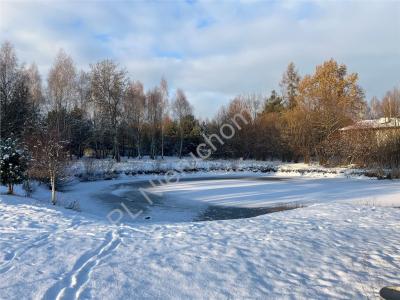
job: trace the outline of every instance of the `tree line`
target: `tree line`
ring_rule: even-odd
[[[301,76],[293,63],[289,64],[281,79],[279,92],[273,90],[268,97],[261,95],[239,95],[226,106],[221,108],[217,116],[205,127],[209,134],[217,134],[220,127],[240,111],[246,111],[249,122],[231,139],[224,142],[212,155],[222,158],[267,159],[276,159],[284,161],[303,161],[307,163],[313,161],[332,166],[353,164],[360,167],[398,169],[400,165],[400,121],[400,91],[397,87],[387,92],[381,100],[374,96],[370,101],[365,101],[365,93],[359,84],[358,73],[349,73],[346,66],[331,59],[317,66],[313,74]],[[399,128],[378,131],[372,128],[365,128],[361,130],[341,131],[341,129],[362,120],[380,118],[395,121]]]
[[[131,80],[124,69],[111,60],[103,60],[90,66],[90,71],[78,71],[71,57],[61,50],[57,55],[47,77],[47,83],[44,88],[37,67],[33,64],[27,68],[23,65],[19,65],[14,49],[8,42],[1,47],[2,80],[1,89],[2,94],[1,105],[2,110],[1,133],[2,138],[12,136],[27,139],[34,134],[36,130],[45,127],[61,141],[66,142],[66,150],[77,157],[83,156],[86,148],[93,149],[95,157],[102,158],[112,155],[118,162],[121,155],[141,157],[146,154],[152,157],[168,155],[183,155],[199,135],[199,123],[193,115],[193,110],[183,90],[178,89],[173,97],[170,97],[166,79],[161,79],[160,85],[145,91],[142,82]]]
[[[172,155],[181,157],[195,152],[199,144],[204,143],[203,151],[209,151],[211,158],[278,159],[285,161],[316,160],[324,164],[356,162],[364,165],[373,155],[378,156],[381,149],[362,151],[356,140],[368,139],[371,146],[379,143],[373,141],[372,135],[350,139],[340,135],[340,129],[361,119],[385,117],[391,118],[400,117],[400,93],[397,87],[387,93],[383,99],[374,98],[366,102],[364,91],[360,86],[357,73],[348,72],[347,67],[331,59],[317,66],[314,73],[301,76],[293,63],[289,64],[282,76],[279,92],[274,90],[268,95],[258,94],[237,95],[228,105],[222,107],[214,118],[199,121],[195,116],[191,105],[183,89],[178,89],[171,95],[166,78],[162,78],[157,86],[146,89],[139,80],[132,80],[125,69],[114,61],[106,59],[90,65],[88,70],[78,70],[72,58],[62,50],[58,51],[44,83],[35,64],[27,65],[19,62],[14,47],[7,41],[0,48],[0,85],[1,127],[0,132],[2,141],[9,139],[18,140],[27,150],[35,167],[30,169],[33,177],[48,177],[53,182],[57,176],[58,162],[89,155],[99,158],[112,157],[118,162],[121,156],[138,157],[149,156],[154,159]],[[224,140],[220,138],[224,124],[230,124],[239,113],[247,120],[238,124],[232,136]],[[399,161],[395,156],[399,149],[390,145],[391,157],[385,163]],[[373,163],[383,160],[371,159]],[[372,154],[368,158],[365,153]]]

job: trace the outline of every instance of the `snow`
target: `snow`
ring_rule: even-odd
[[[400,261],[400,209],[392,206],[400,206],[400,184],[396,181],[346,178],[342,175],[330,178],[291,177],[283,181],[255,180],[266,175],[245,172],[216,172],[212,174],[228,178],[201,181],[211,173],[188,174],[198,180],[151,187],[151,193],[202,204],[254,207],[299,201],[308,205],[302,208],[245,219],[203,222],[179,222],[167,224],[162,222],[110,224],[96,199],[98,195],[107,192],[117,197],[130,191],[123,184],[155,178],[149,175],[123,176],[116,180],[76,183],[58,196],[63,200],[79,199],[82,213],[48,205],[44,201],[49,192],[40,187],[33,196],[39,200],[17,196],[0,195],[0,299],[180,299],[307,298],[316,299],[337,298],[344,299],[375,298],[381,286],[398,284]],[[234,175],[241,179],[231,179]]]
[[[342,128],[341,131],[355,130],[360,129],[386,129],[390,128],[394,129],[398,128],[400,123],[400,119],[398,118],[379,118],[381,119],[363,120],[359,121],[352,125]]]
[[[183,198],[215,205],[242,207],[264,207],[273,204],[288,204],[297,203],[302,204],[327,202],[336,201],[356,201],[362,204],[364,202],[380,204],[393,205],[397,203],[397,198],[400,193],[400,186],[397,182],[360,179],[355,179],[333,178],[328,180],[324,178],[291,177],[281,180],[270,180],[278,177],[269,176],[252,175],[258,179],[266,179],[264,180],[251,180],[251,175],[247,174],[248,178],[240,179],[235,179],[181,182],[165,185],[159,185],[149,189],[149,192],[164,194],[172,193],[176,198]]]
[[[65,206],[77,200],[82,211],[105,219],[113,209],[122,210],[124,215],[122,222],[166,223],[188,221],[193,220],[200,210],[204,210],[209,206],[222,206],[248,208],[255,208],[287,205],[293,206],[335,201],[351,201],[371,205],[393,205],[400,190],[400,186],[395,181],[352,178],[346,178],[342,176],[331,178],[321,173],[309,174],[305,176],[294,176],[280,177],[276,175],[248,172],[216,172],[181,173],[168,184],[164,184],[169,180],[163,175],[147,175],[129,176],[121,175],[119,179],[89,182],[80,182],[65,188],[69,191],[62,193],[58,193],[58,201]],[[157,201],[157,196],[163,196],[164,205],[147,205],[148,210],[135,219],[130,217],[129,213],[136,214],[141,209],[134,206],[129,195],[141,186],[136,184],[148,184],[145,192],[152,201]],[[50,198],[50,190],[41,187],[32,196],[45,202]],[[119,204],[122,202],[130,208],[129,212]],[[274,180],[281,177],[284,180]],[[150,179],[154,184],[149,184]],[[143,196],[139,195],[143,202]]]
[[[115,163],[110,159],[89,159],[76,161],[71,167],[71,173],[77,176],[87,175],[87,172],[96,174],[91,174],[94,179],[102,175],[112,173],[135,174],[139,174],[157,172],[167,172],[173,170],[180,172],[189,172],[193,170],[206,172],[223,171],[238,171],[251,172],[274,173],[285,176],[294,176],[329,177],[347,176],[362,173],[362,170],[355,169],[350,166],[346,167],[329,168],[314,164],[311,165],[302,163],[284,163],[280,161],[268,161],[246,160],[239,159],[233,160],[223,160],[219,159],[213,160],[204,160],[187,157],[181,159],[174,157],[165,157],[162,159],[153,160],[146,157],[141,159],[133,158],[123,158],[120,163]]]

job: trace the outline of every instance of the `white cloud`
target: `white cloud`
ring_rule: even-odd
[[[237,93],[266,92],[278,87],[278,82],[287,64],[292,60],[297,64],[302,74],[312,72],[316,65],[332,57],[348,65],[350,71],[359,73],[361,85],[366,89],[368,98],[374,95],[381,96],[392,87],[399,84],[398,70],[400,70],[400,2],[388,1],[323,1],[306,2],[302,1],[268,2],[250,1],[240,4],[228,2],[196,2],[191,4],[172,2],[68,2],[0,2],[0,40],[8,39],[16,45],[20,59],[27,62],[36,61],[42,73],[46,73],[57,51],[61,47],[71,54],[80,67],[87,68],[88,64],[106,57],[113,58],[126,67],[133,78],[142,80],[147,88],[158,83],[162,75],[167,78],[172,89],[179,87],[184,89],[193,103],[198,114],[204,117],[212,115],[220,105]]]

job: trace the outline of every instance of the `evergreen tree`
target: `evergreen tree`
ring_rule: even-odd
[[[16,139],[8,138],[0,141],[0,174],[1,184],[8,186],[8,194],[13,194],[13,188],[15,184],[22,183],[26,176],[26,170],[27,168],[25,155],[23,151],[17,148],[17,144]]]
[[[270,97],[265,101],[264,110],[263,112],[266,113],[280,112],[284,110],[283,100],[282,97],[279,96],[275,90],[272,90]]]

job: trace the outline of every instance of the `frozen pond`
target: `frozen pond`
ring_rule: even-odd
[[[254,217],[260,215],[275,212],[292,208],[292,207],[285,204],[273,205],[266,205],[251,207],[240,205],[242,203],[227,203],[226,201],[210,202],[197,199],[192,193],[196,195],[208,195],[207,191],[213,190],[233,188],[239,186],[254,186],[264,185],[268,182],[279,182],[288,180],[283,178],[252,176],[247,177],[233,176],[207,176],[209,177],[187,178],[180,178],[178,182],[167,184],[162,184],[154,179],[153,184],[147,180],[116,184],[111,187],[111,190],[96,194],[96,201],[110,212],[115,211],[112,215],[112,219],[116,219],[120,217],[122,222],[166,223],[175,222],[202,221],[234,219]]]
[[[247,218],[295,207],[335,201],[355,201],[363,204],[374,205],[379,202],[382,206],[381,197],[385,196],[385,202],[390,205],[391,199],[396,200],[396,193],[400,191],[400,186],[397,182],[385,181],[379,181],[367,179],[293,177],[287,178],[250,173],[244,174],[233,173],[229,174],[187,174],[178,181],[167,184],[161,184],[154,180],[156,176],[129,178],[114,182],[83,183],[81,187],[91,191],[91,201],[80,201],[85,205],[84,210],[98,215],[105,216],[115,209],[122,216],[120,221],[124,222],[145,223],[166,223]],[[139,190],[142,189],[151,201],[150,204]],[[146,178],[153,178],[154,182],[153,187]],[[76,195],[83,193],[77,189]],[[139,212],[138,216],[132,217]]]

